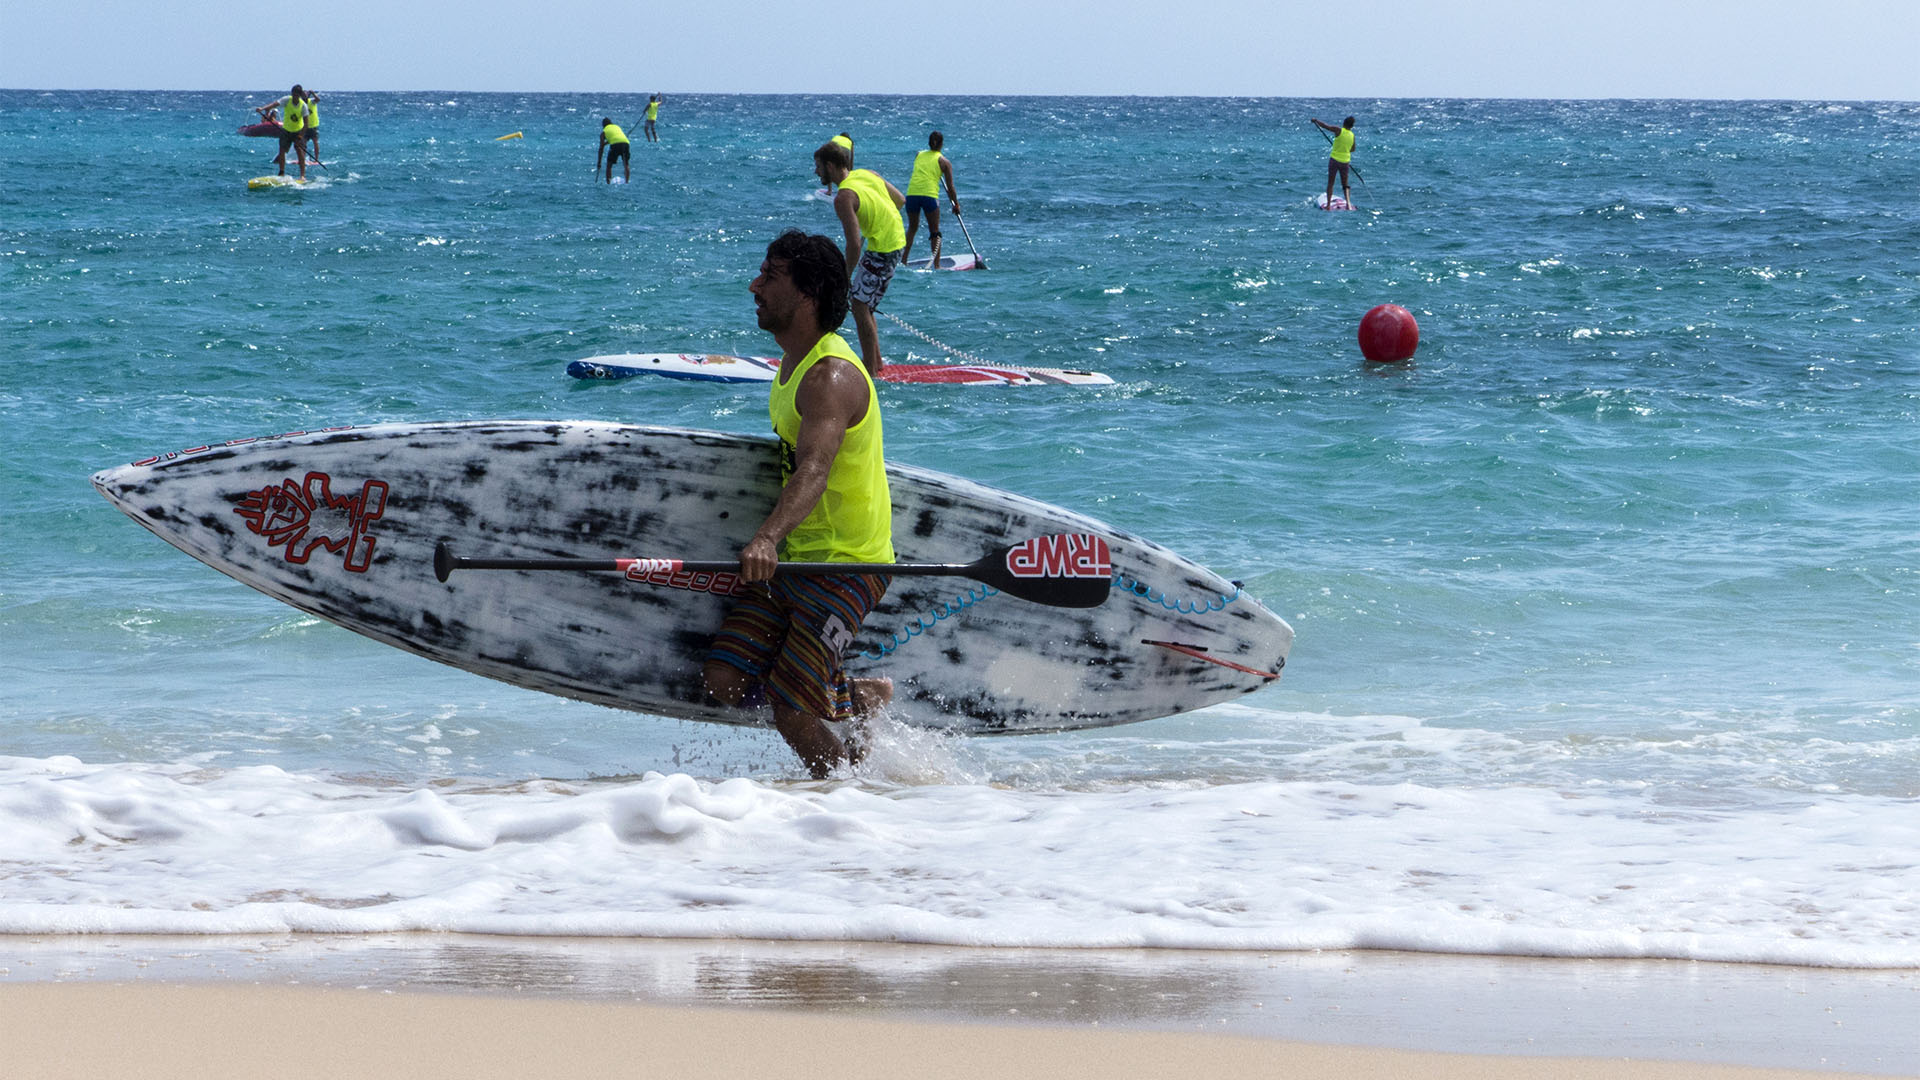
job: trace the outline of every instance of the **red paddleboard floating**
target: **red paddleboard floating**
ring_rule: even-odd
[[[1416,320],[1406,309],[1394,304],[1382,304],[1371,309],[1363,317],[1359,325],[1358,339],[1361,350],[1368,362],[1385,363],[1407,360],[1415,354],[1419,339],[1419,330]]]

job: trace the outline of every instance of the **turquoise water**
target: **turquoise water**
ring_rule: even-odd
[[[318,184],[300,192],[248,192],[273,147],[232,132],[248,118],[243,95],[0,92],[0,440],[1,755],[103,769],[276,768],[291,775],[389,789],[685,772],[704,784],[736,776],[787,793],[801,772],[772,735],[636,717],[525,693],[426,663],[305,618],[206,569],[123,519],[87,486],[93,470],[206,441],[340,423],[493,417],[580,417],[760,432],[764,392],[642,380],[592,386],[563,377],[568,360],[626,351],[767,352],[745,289],[767,240],[788,225],[832,233],[831,208],[813,197],[810,149],[840,129],[855,134],[858,162],[903,183],[929,125],[942,128],[983,273],[898,276],[883,309],[940,342],[990,361],[1100,369],[1114,387],[1006,392],[894,387],[886,396],[889,455],[1060,503],[1152,538],[1240,580],[1299,632],[1285,680],[1233,707],[1108,732],[942,746],[908,776],[849,781],[964,804],[1005,787],[1070,800],[1176,788],[1238,800],[1254,789],[1347,785],[1364,802],[1405,791],[1465,801],[1455,820],[1508,812],[1524,792],[1613,799],[1607,820],[1711,820],[1727,831],[1717,848],[1681,828],[1652,846],[1729,873],[1789,815],[1860,813],[1861,831],[1781,849],[1776,913],[1830,886],[1838,864],[1917,871],[1880,844],[1920,797],[1920,361],[1920,209],[1911,198],[1920,114],[1915,104],[1198,99],[685,97],[667,101],[658,144],[635,143],[633,184],[606,187],[589,171],[602,114],[637,128],[646,95],[330,94]],[[1920,919],[1841,890],[1833,909],[1873,910],[1803,956],[1767,944],[1803,936],[1794,916],[1725,907],[1726,955],[1806,962],[1920,963]],[[1357,214],[1319,213],[1325,144],[1305,120],[1359,114]],[[1362,893],[1335,905],[1378,921],[1347,939],[1483,951],[1572,949],[1454,938]],[[1458,857],[1487,881],[1587,840],[1582,812],[1534,809],[1562,830],[1542,848],[1509,836]],[[1390,301],[1417,315],[1423,343],[1409,364],[1367,366],[1354,341],[1360,315]],[[943,352],[883,320],[890,359],[938,360]],[[1642,932],[1700,901],[1676,881],[1667,902],[1626,920]],[[1336,841],[1390,862],[1407,840],[1345,836]],[[1519,902],[1517,921],[1596,929]]]

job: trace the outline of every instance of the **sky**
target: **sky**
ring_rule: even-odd
[[[0,89],[282,90],[292,82],[333,90],[1196,95],[1359,98],[1395,97],[1920,99],[1920,0],[1612,0],[1103,0],[977,0],[884,4],[718,0],[464,0],[312,0],[296,5],[241,5],[228,0],[0,0]]]

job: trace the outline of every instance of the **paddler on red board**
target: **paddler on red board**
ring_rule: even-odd
[[[1329,154],[1325,206],[1332,208],[1332,194],[1335,178],[1339,178],[1343,200],[1352,208],[1349,175],[1351,168],[1351,156],[1355,143],[1354,125],[1356,117],[1348,116],[1343,121],[1341,127],[1337,128],[1310,117],[1311,122],[1319,128],[1333,135]]]
[[[892,699],[890,679],[849,679],[841,658],[891,582],[889,575],[857,573],[774,577],[778,562],[891,563],[895,559],[891,536],[892,503],[884,465],[881,411],[872,379],[838,330],[848,313],[848,272],[842,253],[829,238],[788,229],[770,244],[751,289],[760,326],[783,348],[780,369],[770,389],[769,413],[780,442],[782,490],[777,502],[740,553],[740,575],[754,586],[738,593],[712,644],[704,666],[705,685],[715,699],[732,708],[770,704],[776,728],[817,779],[854,762],[862,752],[835,733],[828,720],[858,720]]]

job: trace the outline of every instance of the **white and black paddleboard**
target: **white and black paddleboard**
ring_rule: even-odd
[[[437,544],[480,558],[642,557],[732,559],[773,504],[780,485],[776,441],[718,433],[581,421],[475,421],[350,427],[241,439],[169,453],[98,473],[92,483],[115,506],[174,546],[257,590],[340,626],[436,661],[531,689],[654,715],[736,724],[764,724],[764,715],[716,707],[702,688],[701,663],[728,603],[720,575],[580,572],[462,569],[441,580],[434,565]],[[1235,698],[1277,679],[1290,649],[1292,629],[1235,585],[1157,545],[1079,514],[931,470],[889,465],[897,556],[902,562],[969,564],[996,548],[1061,533],[1104,540],[1114,587],[1099,607],[1061,608],[1028,601],[964,578],[899,576],[846,654],[850,673],[895,680],[894,717],[912,725],[981,734],[1011,734],[1106,726],[1170,715]]]
[[[580,379],[618,380],[648,374],[683,380],[731,383],[763,383],[773,381],[779,369],[780,358],[708,354],[615,354],[591,357],[568,363],[567,374]],[[980,386],[1111,385],[1114,379],[1102,373],[1069,369],[971,364],[928,364],[890,363],[884,366],[878,380],[886,383]]]
[[[963,271],[985,268],[974,253],[969,252],[955,255],[945,254],[941,255],[938,267],[934,267],[930,256],[907,260],[901,265],[910,270],[926,272],[934,270],[945,271]]]

